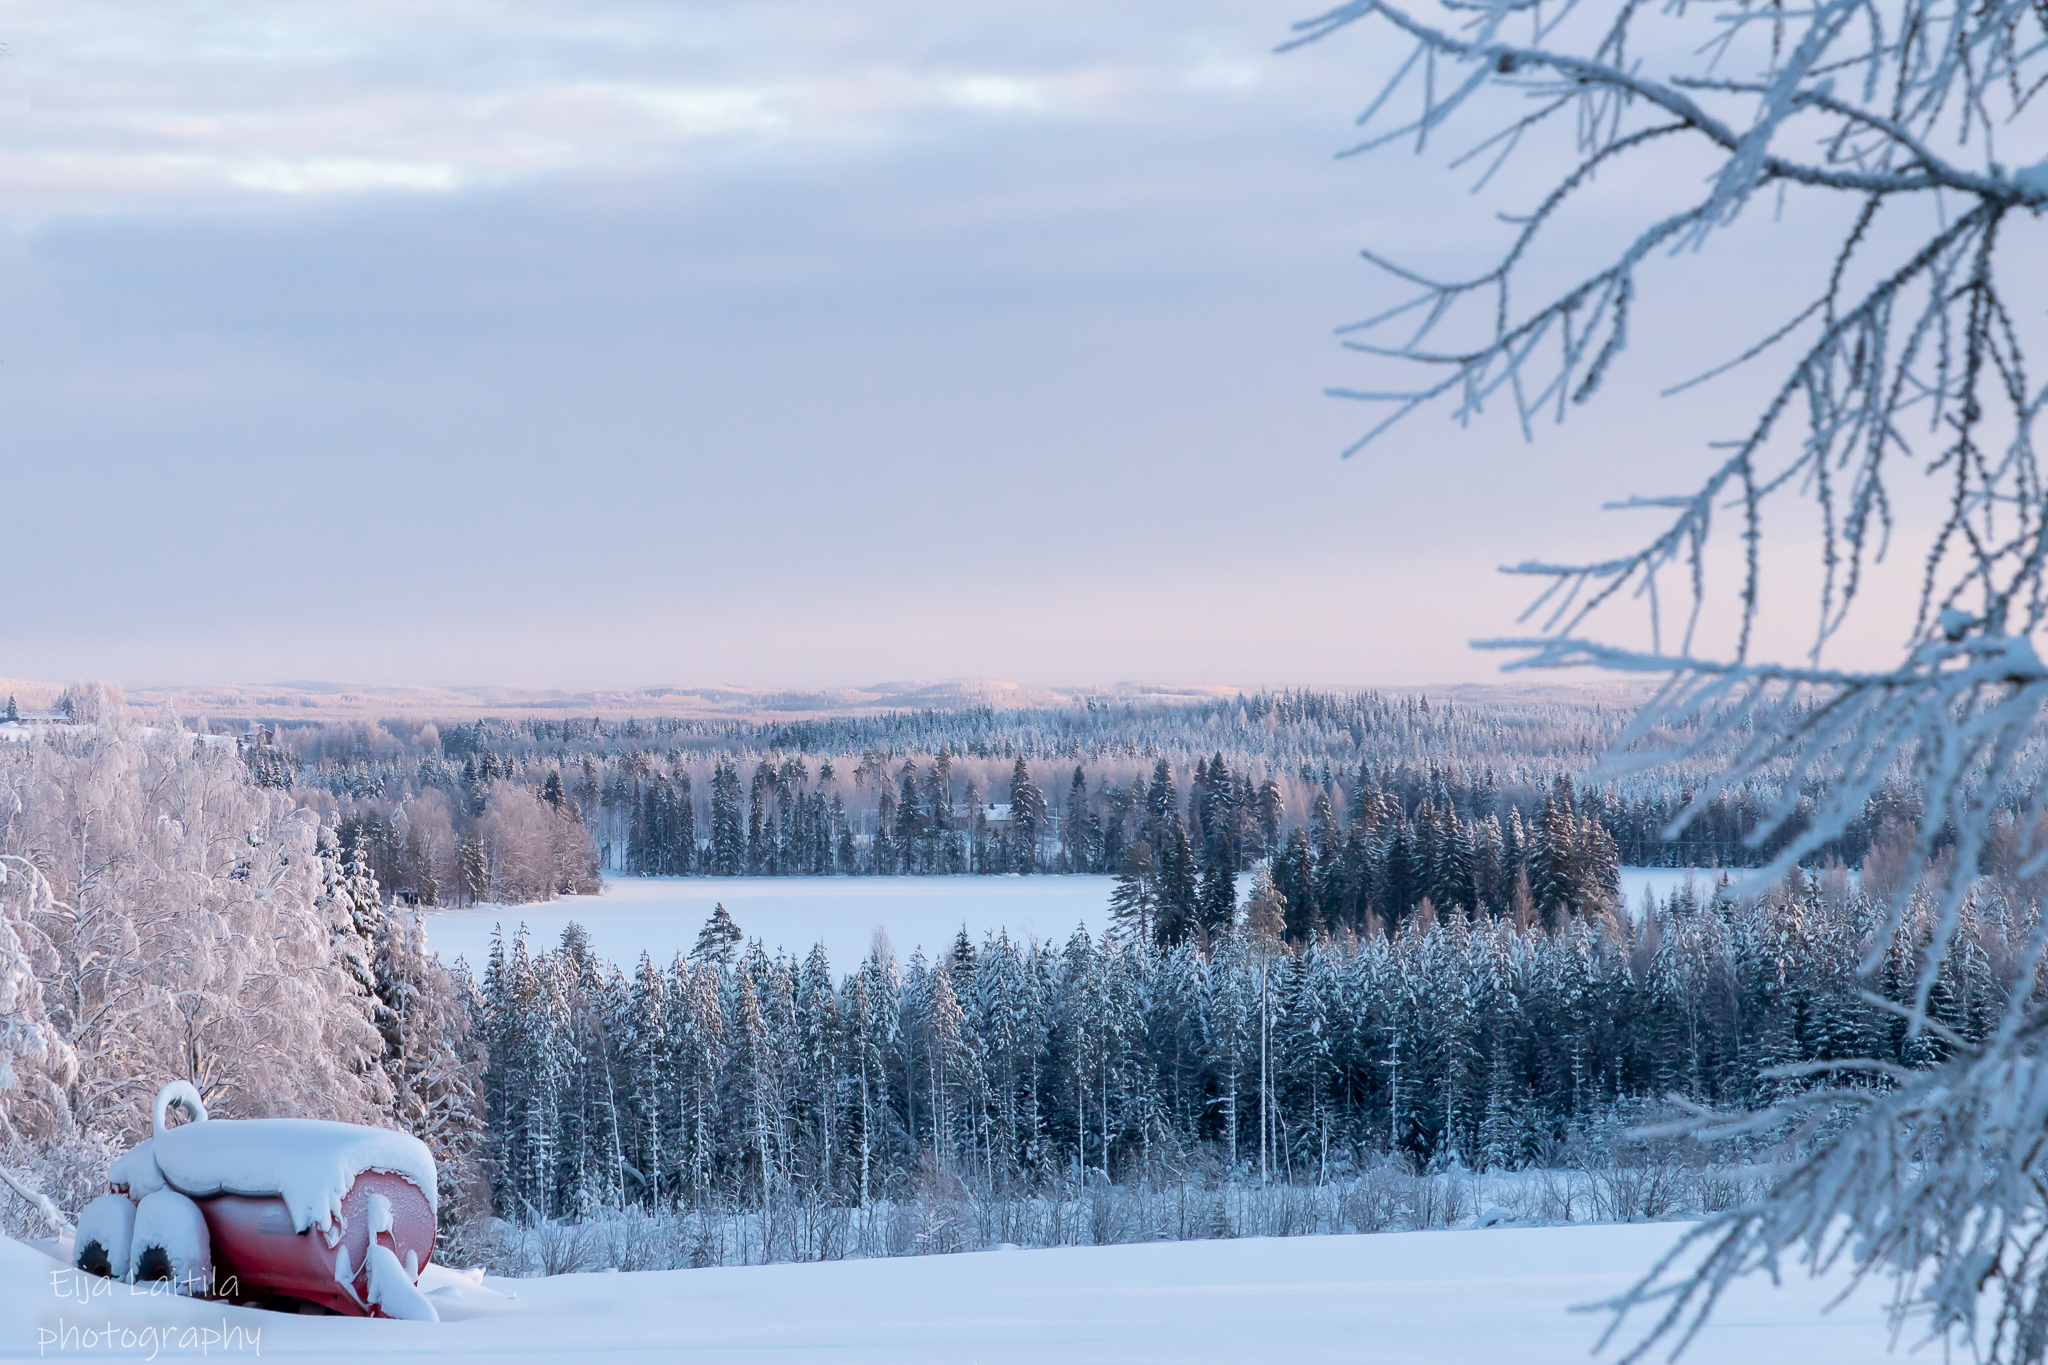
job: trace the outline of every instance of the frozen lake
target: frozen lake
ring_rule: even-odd
[[[722,902],[746,936],[800,957],[822,942],[835,972],[842,975],[866,955],[877,929],[884,930],[901,960],[921,946],[929,957],[948,947],[963,925],[977,944],[986,933],[1005,929],[1015,939],[1065,940],[1079,925],[1098,935],[1107,924],[1106,906],[1114,879],[1108,876],[605,878],[606,893],[523,906],[486,906],[428,911],[425,920],[430,945],[448,961],[462,955],[480,972],[494,930],[501,924],[509,937],[523,921],[534,946],[553,946],[571,920],[584,925],[599,955],[628,967],[646,950],[662,965],[690,949],[715,904]],[[1629,911],[1639,913],[1645,890],[1667,897],[1692,876],[1702,895],[1710,893],[1718,873],[1710,870],[1624,868],[1621,884]]]
[[[1652,893],[1660,901],[1674,895],[1690,877],[1702,899],[1711,895],[1720,877],[1720,869],[1666,868],[1641,868],[1625,867],[1620,870],[1623,904],[1632,915],[1640,916],[1646,891]],[[1740,870],[1730,873],[1732,878],[1740,878]]]
[[[603,896],[568,897],[534,905],[432,910],[424,916],[429,943],[447,961],[463,955],[480,972],[494,929],[501,923],[508,937],[524,922],[532,945],[552,947],[571,920],[587,929],[598,954],[630,968],[644,949],[662,965],[690,949],[715,904],[722,902],[747,937],[761,939],[771,954],[779,948],[801,958],[816,943],[823,943],[835,973],[843,975],[867,955],[877,929],[884,930],[901,960],[921,946],[928,956],[949,947],[963,925],[977,943],[987,931],[1007,930],[1014,939],[1065,940],[1080,924],[1096,935],[1105,927],[1111,876],[607,878]]]

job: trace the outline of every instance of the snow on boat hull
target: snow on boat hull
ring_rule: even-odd
[[[345,1315],[383,1316],[369,1301],[368,1264],[373,1222],[372,1195],[380,1195],[389,1207],[390,1231],[373,1234],[402,1263],[415,1269],[428,1263],[435,1240],[435,1216],[426,1196],[406,1178],[386,1172],[366,1171],[357,1176],[341,1200],[341,1237],[334,1246],[317,1227],[298,1233],[284,1199],[274,1196],[215,1195],[197,1200],[211,1235],[216,1281],[220,1291],[237,1298],[285,1297],[315,1303]]]

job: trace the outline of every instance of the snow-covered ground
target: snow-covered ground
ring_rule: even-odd
[[[1173,1243],[524,1280],[423,1279],[445,1320],[436,1324],[293,1316],[115,1291],[81,1301],[60,1262],[21,1243],[0,1239],[0,1359],[117,1358],[197,1355],[363,1361],[495,1360],[752,1362],[899,1365],[1130,1362],[1368,1362],[1372,1365],[1545,1365],[1584,1361],[1605,1319],[1568,1310],[1618,1292],[1674,1240],[1676,1225],[1589,1226]],[[1737,1287],[1683,1360],[1690,1365],[1842,1365],[1882,1360],[1887,1344],[1879,1291],[1870,1288],[1824,1316],[1824,1301],[1842,1285],[1789,1276],[1782,1290],[1761,1279]]]
[[[524,906],[483,906],[429,911],[424,917],[430,945],[448,961],[463,955],[480,971],[494,928],[502,924],[508,936],[524,921],[535,946],[552,946],[571,920],[585,926],[600,956],[629,966],[645,949],[661,964],[690,949],[715,904],[722,902],[747,936],[800,956],[821,941],[835,970],[845,972],[866,955],[877,928],[885,929],[899,958],[922,946],[928,956],[948,946],[963,924],[977,943],[985,932],[1006,929],[1014,938],[1064,941],[1079,924],[1098,934],[1105,926],[1111,876],[899,877],[865,878],[605,878],[605,893]],[[1623,868],[1622,885],[1628,909],[1639,912],[1646,889],[1665,898],[1692,876],[1703,895],[1711,891],[1718,874],[1709,870]]]
[[[984,932],[1005,928],[1014,938],[1064,941],[1079,924],[1098,934],[1103,929],[1113,878],[1106,876],[899,877],[667,878],[607,877],[602,896],[568,897],[540,904],[431,911],[424,917],[429,943],[448,962],[461,955],[480,971],[494,928],[502,923],[508,937],[524,921],[535,946],[551,947],[572,919],[588,931],[599,956],[630,966],[645,949],[661,964],[690,949],[715,904],[722,902],[745,935],[800,957],[822,941],[835,972],[848,972],[867,954],[877,928],[884,929],[900,959],[921,946],[929,956],[950,946],[963,924],[978,943]]]

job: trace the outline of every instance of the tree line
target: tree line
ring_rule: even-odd
[[[1567,777],[1575,811],[1599,825],[1624,865],[1744,867],[1769,859],[1782,843],[1750,844],[1782,796],[1767,784],[1723,792],[1677,833],[1670,826],[1712,770],[1707,758],[1616,786],[1587,786],[1587,765],[1616,735],[1625,714],[1595,702],[1433,702],[1426,696],[1295,692],[1178,706],[1096,705],[1028,712],[965,711],[794,723],[564,720],[560,718],[260,727],[243,738],[252,773],[369,837],[369,858],[384,886],[410,901],[527,900],[589,883],[599,871],[661,875],[831,875],[1116,872],[1139,841],[1163,868],[1175,841],[1160,808],[1161,786],[1172,787],[1193,862],[1205,870],[1221,837],[1234,872],[1279,857],[1295,830],[1320,843],[1319,808],[1353,824],[1369,800],[1380,824],[1456,821],[1476,844],[1490,818],[1504,844],[1518,819],[1526,836]],[[1917,814],[1908,795],[1889,790],[1854,828],[1815,857],[1857,864],[1879,827]],[[480,859],[479,829],[496,800],[495,846],[550,840],[549,850]],[[538,807],[574,820],[547,832]]]
[[[490,1060],[484,1081],[492,1194],[500,1215],[517,1220],[589,1217],[611,1207],[760,1208],[858,1204],[903,1193],[936,1174],[999,1194],[1201,1164],[1230,1178],[1323,1181],[1394,1153],[1421,1167],[1518,1168],[1614,1114],[1676,1093],[1708,1106],[1754,1107],[1811,1082],[1772,1074],[1786,1064],[1866,1055],[1918,1067],[1991,1027],[2017,975],[2034,919],[1994,893],[1976,903],[1934,997],[1940,1032],[1917,1034],[1863,994],[1852,968],[1882,917],[1840,872],[1793,880],[1760,900],[1733,901],[1714,886],[1686,887],[1640,920],[1608,913],[1556,925],[1422,913],[1371,937],[1338,930],[1293,947],[1247,923],[1169,948],[1121,929],[1053,944],[961,936],[939,959],[872,956],[837,978],[823,952],[771,957],[719,908],[689,954],[662,965],[644,955],[629,971],[598,959],[578,926],[543,951],[517,936],[494,946],[472,1002]],[[1928,924],[1916,917],[1892,942],[1876,986],[1894,1000],[1910,991]]]

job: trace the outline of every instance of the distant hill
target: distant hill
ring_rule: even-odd
[[[1256,691],[1251,684],[1162,684],[1124,681],[1103,685],[1037,685],[989,677],[932,681],[894,681],[816,690],[783,690],[735,685],[667,685],[625,689],[554,689],[510,685],[424,686],[309,681],[284,683],[137,687],[126,693],[131,706],[150,713],[167,704],[182,715],[215,719],[313,721],[374,719],[398,716],[457,718],[535,714],[578,717],[779,720],[986,708],[999,710],[1094,705],[1198,703]],[[1585,700],[1594,694],[1618,703],[1640,701],[1649,691],[1638,683],[1560,683],[1395,688],[1462,700]],[[22,705],[45,704],[62,690],[59,685],[0,682],[21,690]]]

